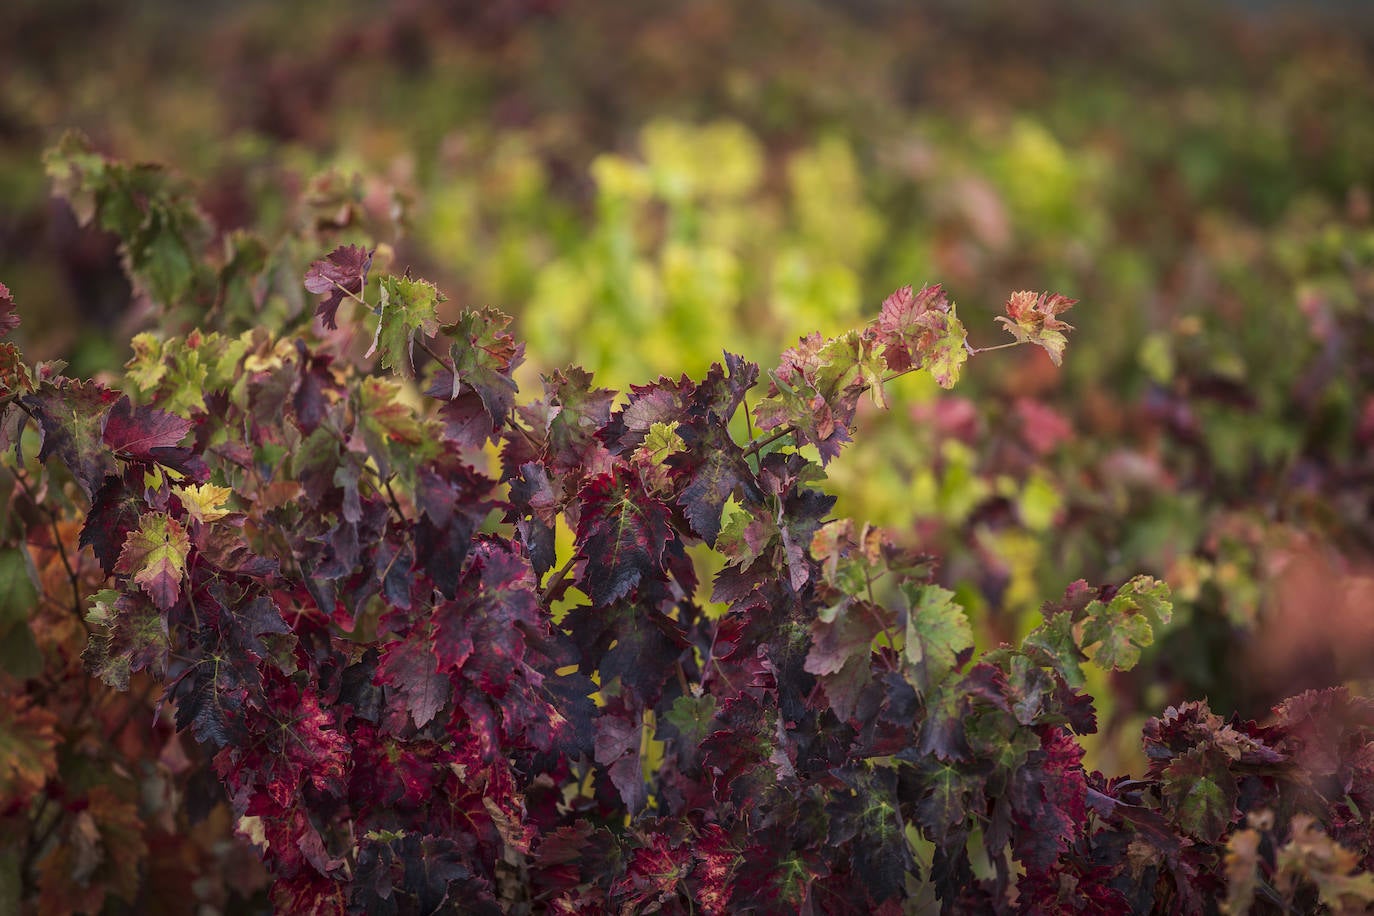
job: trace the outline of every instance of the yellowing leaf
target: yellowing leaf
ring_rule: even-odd
[[[24,799],[41,789],[47,780],[57,774],[56,746],[59,740],[56,730],[57,719],[51,712],[32,706],[30,697],[6,695],[0,697],[0,804],[16,799]]]
[[[115,567],[115,573],[128,575],[150,596],[160,609],[169,610],[178,599],[190,541],[185,529],[174,519],[162,513],[151,513],[142,517],[139,530],[129,533]]]
[[[173,492],[177,495],[186,511],[198,522],[205,523],[220,519],[229,514],[229,510],[224,507],[233,490],[227,487],[222,487],[207,483],[200,485],[191,485],[174,488]]]

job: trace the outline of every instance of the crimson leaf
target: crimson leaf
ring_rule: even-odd
[[[580,580],[594,603],[603,605],[625,596],[643,581],[663,575],[665,548],[676,539],[670,527],[667,507],[644,491],[641,483],[628,471],[618,468],[611,473],[601,475],[588,482],[579,494],[583,505],[577,528],[578,547],[587,564]]]

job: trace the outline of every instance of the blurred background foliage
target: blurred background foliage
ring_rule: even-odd
[[[612,387],[705,368],[727,348],[768,365],[800,334],[859,325],[897,285],[943,282],[978,346],[1002,342],[991,319],[1012,289],[1049,289],[1078,298],[1077,331],[1061,370],[1034,347],[981,360],[952,394],[925,378],[906,378],[891,414],[860,413],[860,444],[830,468],[839,510],[944,556],[941,577],[973,612],[982,645],[1019,637],[1038,623],[1038,607],[1080,576],[1097,585],[1149,572],[1173,584],[1179,614],[1139,670],[1093,685],[1104,727],[1087,763],[1113,773],[1140,768],[1139,723],[1168,703],[1207,696],[1216,710],[1261,718],[1274,700],[1305,688],[1374,677],[1374,62],[1374,23],[1356,7],[1250,4],[846,0],[673,0],[652,4],[547,0],[197,3],[11,0],[0,40],[0,271],[21,307],[20,343],[31,358],[63,356],[83,375],[120,367],[135,332],[176,333],[124,279],[114,237],[79,225],[46,176],[41,152],[77,127],[107,156],[165,163],[205,220],[206,244],[279,264],[282,282],[206,308],[187,279],[174,321],[235,331],[310,315],[299,279],[305,264],[337,243],[385,244],[388,258],[439,284],[451,311],[490,304],[513,314],[530,351],[522,388],[537,390],[538,375],[575,361]],[[307,225],[318,249],[282,240]]]

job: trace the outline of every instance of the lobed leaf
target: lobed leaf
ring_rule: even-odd
[[[413,352],[416,335],[432,336],[440,329],[436,305],[445,299],[431,283],[406,277],[387,276],[380,283],[379,315],[374,339],[365,356],[370,357],[378,353],[380,365],[407,376],[414,374]]]
[[[166,611],[176,603],[180,595],[190,544],[188,534],[177,520],[163,513],[151,512],[142,516],[139,527],[128,535],[114,568],[116,574],[129,576],[134,583],[142,588],[159,608]]]

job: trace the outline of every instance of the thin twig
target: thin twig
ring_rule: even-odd
[[[574,553],[550,578],[540,593],[540,604],[548,604],[552,594],[567,576],[578,559],[578,555]]]
[[[81,607],[80,580],[67,555],[55,512],[50,505],[39,501],[27,481],[27,475],[20,469],[11,469],[11,473],[29,498],[48,518],[56,550],[70,582],[72,590],[72,610],[89,635],[91,631]]]

